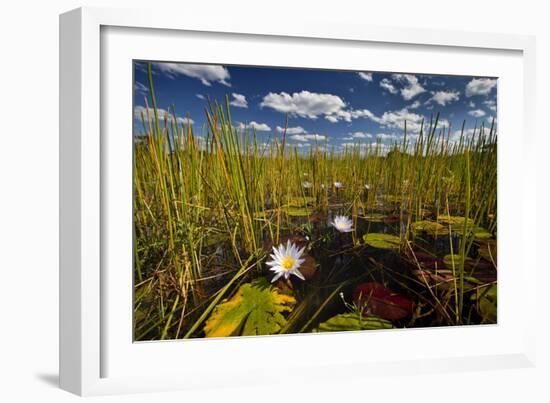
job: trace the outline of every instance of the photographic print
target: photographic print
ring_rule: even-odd
[[[485,324],[497,324],[497,83],[496,77],[434,75],[412,72],[343,71],[308,68],[262,67],[146,61],[133,61],[133,171],[134,341],[352,331]]]

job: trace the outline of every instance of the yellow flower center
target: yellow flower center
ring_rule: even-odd
[[[295,263],[295,259],[291,256],[285,256],[281,261],[281,265],[285,270],[289,270],[293,267]]]
[[[343,223],[339,223],[338,226],[338,228],[342,230],[347,229],[347,225]]]

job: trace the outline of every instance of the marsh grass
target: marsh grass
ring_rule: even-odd
[[[266,144],[260,143],[255,131],[233,126],[228,99],[221,103],[211,100],[205,112],[208,124],[198,132],[177,115],[173,106],[167,116],[159,116],[151,71],[149,65],[149,97],[145,99],[147,107],[141,118],[141,128],[134,141],[134,255],[135,259],[134,336],[136,340],[147,340],[201,337],[203,324],[218,303],[232,295],[239,286],[254,278],[266,275],[264,261],[270,245],[276,245],[288,234],[306,234],[312,238],[308,249],[317,257],[323,279],[293,286],[299,301],[282,332],[310,332],[323,311],[335,303],[339,292],[360,280],[391,277],[391,281],[419,298],[426,306],[426,312],[440,312],[435,324],[470,324],[471,312],[464,311],[469,291],[465,288],[466,261],[476,243],[471,231],[472,225],[496,233],[496,127],[477,127],[473,136],[466,136],[463,125],[461,138],[453,141],[450,128],[440,128],[438,115],[423,123],[415,142],[405,128],[402,142],[394,144],[388,153],[379,144],[349,147],[340,152],[326,143],[317,143],[304,154],[287,142],[286,132],[271,136]],[[457,267],[453,264],[450,292],[440,293],[441,285],[433,286],[417,279],[411,274],[385,265],[368,254],[358,232],[360,221],[372,214],[395,214],[398,218],[394,230],[401,240],[399,255],[414,254],[413,245],[422,244],[422,236],[411,230],[411,223],[444,215],[466,217],[460,230],[448,223],[449,232],[458,236],[459,244],[455,249],[451,235],[445,241],[459,258]],[[323,228],[335,212],[352,216],[355,229],[348,244],[341,244],[341,250],[332,250],[331,231]],[[347,273],[345,268],[357,264],[358,258],[363,268]],[[361,231],[373,231],[374,224],[369,222]],[[305,179],[312,184],[309,189],[302,186]],[[319,249],[331,252],[320,257]],[[335,181],[345,185],[335,190]],[[413,264],[421,266],[415,257]]]

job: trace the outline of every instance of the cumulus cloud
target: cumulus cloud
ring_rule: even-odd
[[[241,108],[247,108],[248,104],[245,95],[240,94],[236,93],[231,93],[233,99],[230,101],[230,105]]]
[[[418,101],[414,101],[410,106],[409,104],[408,109],[416,109],[421,106],[421,102],[417,100]]]
[[[183,75],[198,79],[206,86],[210,86],[213,81],[227,86],[231,86],[229,82],[230,76],[229,71],[224,66],[218,65],[201,65],[191,64],[169,63],[158,63],[154,65],[170,78],[174,78],[179,75]]]
[[[461,94],[457,91],[447,91],[441,90],[443,91],[438,91],[432,92],[432,97],[429,99],[432,100],[442,106],[444,106],[449,103],[459,100],[460,96],[459,95]]]
[[[246,124],[241,122],[238,126],[238,129],[241,130],[249,129],[253,129],[257,131],[269,131],[272,129],[265,123],[260,123],[253,121],[250,122]]]
[[[475,96],[480,95],[488,95],[491,91],[497,84],[497,80],[493,79],[485,78],[477,79],[473,78],[466,86],[465,93],[467,97]]]
[[[358,76],[364,80],[369,81],[367,82],[372,82],[373,78],[372,73],[358,72]]]
[[[286,128],[286,133],[290,135],[294,134],[298,134],[305,133],[306,131],[303,127],[299,126],[295,126],[297,127],[288,127]],[[277,126],[276,128],[277,132],[282,133],[285,131],[285,128],[280,126]]]
[[[322,141],[326,140],[326,136],[318,134],[297,134],[290,136],[291,139],[296,141],[303,142],[307,142],[311,140],[314,141]]]
[[[158,117],[160,121],[164,121],[165,118],[169,122],[173,122],[173,114],[166,110],[161,108],[157,108]],[[146,108],[142,106],[136,106],[134,109],[134,117],[141,120],[142,115],[147,122],[148,116]],[[185,117],[177,117],[177,122],[180,124],[194,124],[194,121],[192,119]],[[151,120],[154,120],[154,114],[153,109],[149,108],[149,113]]]
[[[497,107],[496,105],[496,101],[494,100],[485,100],[483,103],[487,108],[494,112],[496,112]]]
[[[419,82],[417,77],[415,75],[407,74],[393,74],[392,77],[394,80],[404,85],[400,90],[400,92],[404,100],[410,100],[416,96],[426,91]]]
[[[389,79],[385,78],[381,80],[379,85],[384,89],[392,94],[397,94],[398,90],[397,89],[392,83]]]
[[[468,112],[468,114],[477,118],[485,116],[486,114],[483,110],[479,109],[475,109],[477,110],[472,110]]]
[[[267,107],[275,110],[281,112],[314,119],[323,115],[327,116],[335,114],[344,109],[346,105],[340,97],[335,95],[322,93],[316,93],[303,90],[304,91],[292,93],[292,95],[285,92],[275,93],[271,92],[264,97],[260,105],[262,107]]]

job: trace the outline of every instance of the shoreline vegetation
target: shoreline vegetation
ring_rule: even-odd
[[[497,277],[497,136],[495,126],[476,128],[473,135],[466,135],[463,123],[460,139],[452,142],[450,128],[438,127],[439,115],[423,124],[413,143],[405,125],[402,141],[384,151],[379,143],[348,147],[339,152],[321,142],[302,153],[287,143],[286,131],[271,137],[268,145],[261,143],[253,129],[242,129],[232,125],[229,101],[209,101],[205,113],[209,124],[199,132],[173,111],[162,117],[158,111],[150,65],[148,68],[149,89],[138,135],[134,135],[134,337],[135,341],[191,338],[462,325],[496,323]]]

